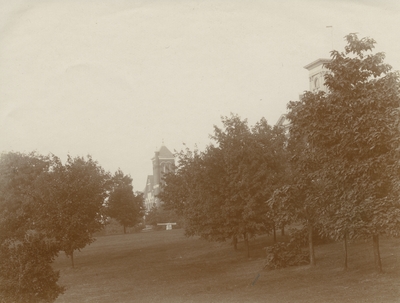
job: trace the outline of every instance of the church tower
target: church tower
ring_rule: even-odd
[[[157,197],[160,192],[163,181],[163,176],[167,173],[175,169],[175,160],[174,156],[167,147],[163,143],[160,149],[156,151],[153,158],[152,157],[153,175],[148,175],[146,182],[146,186],[144,191],[144,195],[146,210],[148,211],[154,206],[159,206],[161,202]]]
[[[169,150],[163,143],[161,147],[158,151],[155,152],[155,155],[152,159],[153,167],[154,189],[155,193],[153,194],[157,195],[160,191],[161,183],[163,182],[162,179],[165,174],[173,170],[175,165],[175,161],[174,156]]]

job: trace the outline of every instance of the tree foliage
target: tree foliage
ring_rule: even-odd
[[[0,249],[0,302],[53,302],[57,298],[59,294],[63,293],[65,288],[57,284],[59,277],[59,272],[54,271],[51,265],[58,252],[57,246],[49,239],[41,233],[36,233],[30,230],[24,239],[20,241],[13,239],[8,239],[1,244]]]
[[[37,181],[40,176],[49,172],[51,164],[51,159],[34,153],[24,154],[10,152],[1,155],[0,160],[0,302],[53,302],[65,289],[57,284],[59,273],[52,270],[51,263],[59,251],[58,246],[50,230],[40,225],[41,211],[36,198],[41,189]]]
[[[283,179],[284,152],[285,137],[281,130],[269,126],[265,119],[261,119],[254,127],[249,127],[246,120],[242,120],[236,115],[222,118],[223,128],[214,126],[214,135],[210,136],[214,142],[206,147],[205,151],[191,150],[181,151],[178,155],[178,167],[176,171],[167,175],[165,179],[165,185],[160,196],[167,206],[176,209],[185,219],[185,228],[187,235],[199,235],[210,240],[222,241],[243,236],[246,241],[249,236],[270,231],[274,222],[268,216],[268,207],[265,202]]]
[[[57,284],[59,273],[52,270],[51,264],[60,250],[64,251],[71,257],[73,265],[73,250],[81,249],[94,240],[93,233],[97,231],[103,227],[103,205],[106,198],[109,186],[109,175],[89,155],[86,159],[82,157],[68,158],[64,165],[56,156],[42,156],[35,153],[23,154],[10,152],[1,155],[0,162],[0,286],[2,300],[16,302],[53,302],[64,289]]]
[[[380,234],[398,235],[400,230],[399,180],[400,136],[399,107],[400,107],[399,74],[391,71],[391,67],[384,63],[384,53],[371,54],[375,41],[369,38],[359,39],[355,33],[346,36],[347,43],[344,52],[332,51],[332,60],[326,66],[329,71],[325,77],[325,85],[330,89],[327,94],[322,92],[316,93],[307,92],[300,101],[290,103],[288,116],[291,122],[289,145],[292,149],[292,168],[294,172],[293,188],[301,189],[296,192],[298,202],[309,215],[312,211],[318,214],[313,222],[322,226],[325,233],[335,239],[362,237],[373,237],[378,270],[381,270],[379,249],[376,245]]]
[[[73,267],[74,265],[73,254],[75,250],[79,250],[83,248],[94,241],[93,234],[104,227],[104,204],[107,197],[110,184],[110,177],[99,164],[89,156],[85,159],[84,157],[77,157],[73,158],[69,156],[64,166],[58,158],[54,158],[51,170],[48,174],[43,175],[39,180],[41,187],[39,195],[39,204],[43,209],[41,220],[48,231],[56,238],[61,250],[65,252],[71,259]]]
[[[133,191],[132,181],[131,177],[126,175],[119,169],[114,175],[112,179],[112,188],[109,196],[107,205],[108,209],[108,213],[110,217],[114,218],[122,225],[124,229],[124,233],[126,233],[126,227],[132,227],[136,225],[141,222],[144,212],[143,198],[142,193],[136,192],[135,194]]]

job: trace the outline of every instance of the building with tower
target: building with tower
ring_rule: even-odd
[[[167,173],[174,170],[175,166],[175,160],[174,156],[170,150],[163,143],[160,149],[156,151],[154,157],[152,158],[153,174],[147,176],[146,185],[144,191],[144,199],[146,210],[147,212],[154,206],[159,206],[161,201],[156,197],[160,193],[162,181],[163,176]]]

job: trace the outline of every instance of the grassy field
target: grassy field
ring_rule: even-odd
[[[251,241],[251,258],[247,259],[243,244],[239,242],[239,251],[235,252],[228,243],[211,243],[198,239],[184,237],[183,230],[173,230],[98,237],[97,241],[75,255],[75,269],[71,269],[70,260],[61,254],[55,263],[55,269],[60,270],[60,284],[66,286],[66,292],[58,298],[56,302],[105,302],[248,302],[400,302],[400,239],[381,239],[381,254],[384,274],[377,274],[374,269],[372,248],[370,243],[353,243],[349,245],[349,270],[343,272],[341,262],[342,245],[338,243],[324,245],[316,247],[317,267],[304,266],[287,268],[273,271],[262,270],[264,259],[263,247],[272,243],[269,237],[260,237]]]

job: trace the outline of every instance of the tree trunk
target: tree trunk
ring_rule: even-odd
[[[244,240],[247,251],[247,255],[248,259],[250,257],[249,250],[249,246],[248,237],[247,233],[244,233],[243,236],[244,236]]]
[[[233,236],[232,241],[233,246],[235,251],[237,250],[237,245],[238,241],[237,236]]]
[[[347,233],[344,233],[343,243],[344,253],[344,270],[347,270],[348,268],[348,256],[347,239]]]
[[[308,224],[308,238],[309,246],[310,260],[310,264],[314,266],[316,265],[315,255],[314,253],[313,238],[312,240],[313,233],[313,229],[311,224]]]
[[[72,250],[71,254],[70,254],[72,266],[73,269],[74,267],[74,251]]]
[[[284,236],[285,236],[285,224],[282,224],[281,231],[281,235]]]
[[[274,243],[278,242],[277,241],[276,232],[276,228],[274,223],[273,228],[273,235]]]
[[[377,234],[375,235],[373,235],[373,246],[374,254],[375,266],[378,272],[381,273],[382,271],[382,267],[380,255],[379,246],[379,235]]]

